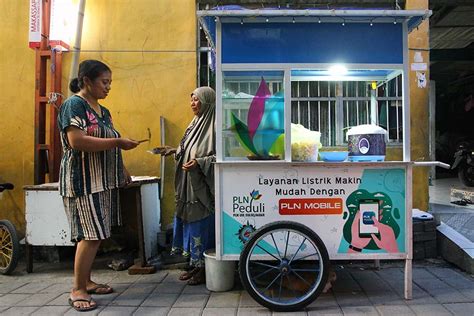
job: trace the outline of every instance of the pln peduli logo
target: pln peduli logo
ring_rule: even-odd
[[[234,217],[250,217],[265,216],[265,204],[261,201],[262,195],[259,191],[254,189],[247,195],[237,196],[233,196],[233,200],[232,207]]]

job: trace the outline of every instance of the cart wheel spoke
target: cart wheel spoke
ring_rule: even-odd
[[[291,291],[293,294],[293,295],[295,298],[298,297],[297,293],[295,292],[294,287],[290,279],[288,274],[287,273],[286,278],[288,282],[288,287]]]
[[[273,233],[271,233],[271,237],[273,241],[276,251],[277,250],[278,255],[281,261],[281,258],[282,260],[280,252],[274,238]]]
[[[312,284],[308,282],[293,269],[292,268],[291,272],[296,275],[296,276],[310,287],[312,286]]]
[[[278,269],[278,266],[274,266],[269,264],[266,264],[261,262],[255,261],[251,261],[250,263],[252,264],[268,267],[272,269]]]
[[[295,259],[292,261],[294,263],[298,261],[303,260],[312,256],[316,256],[318,260],[319,258],[320,257],[318,253],[311,253],[313,254],[306,255],[302,257]]]
[[[2,253],[0,257],[1,261],[2,264],[0,266],[4,267],[8,266],[9,261],[10,262],[9,258],[10,259],[6,254]]]
[[[3,253],[3,256],[9,260],[11,260],[12,256],[11,255],[7,255],[7,253]]]
[[[278,299],[280,302],[282,299],[282,290],[283,280],[283,276],[281,275],[280,279]]]
[[[271,269],[266,270],[259,274],[253,277],[255,280],[260,278],[266,274],[273,270],[273,268]]]
[[[306,240],[306,238],[304,238],[304,239],[301,243],[297,250],[290,260],[289,263],[290,264],[291,264],[293,260],[296,256],[305,242]]]
[[[263,292],[267,291],[275,282],[282,274],[280,272],[267,286],[264,290]]]
[[[276,257],[268,251],[259,245],[257,244],[256,246],[267,253],[268,254],[277,260],[280,261],[280,259]]]
[[[254,279],[258,279],[268,273],[275,269],[276,268],[271,268],[269,269],[268,269],[261,273],[253,277]]]
[[[293,271],[304,272],[318,272],[321,270],[319,269],[311,269],[295,268],[290,269]]]
[[[287,234],[287,235],[285,247],[284,257],[285,259],[287,255],[287,251],[289,240],[290,231],[288,229]]]

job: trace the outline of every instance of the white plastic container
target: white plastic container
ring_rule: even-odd
[[[235,261],[230,261],[216,260],[215,251],[214,249],[204,251],[206,282],[206,286],[209,291],[219,292],[228,291],[232,289],[234,285],[235,265]]]

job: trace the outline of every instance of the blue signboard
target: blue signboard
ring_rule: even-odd
[[[246,23],[222,23],[222,63],[333,63],[388,64],[403,64],[403,29],[401,23],[378,23],[371,26],[367,23],[347,23],[343,25],[338,23]]]

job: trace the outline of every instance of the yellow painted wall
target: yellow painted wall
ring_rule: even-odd
[[[86,6],[80,60],[92,58],[102,60],[110,66],[113,72],[112,90],[108,98],[102,102],[111,112],[116,126],[123,136],[139,139],[148,138],[148,127],[152,135],[151,142],[142,144],[136,150],[124,152],[125,163],[132,175],[147,175],[160,176],[160,157],[150,154],[146,151],[160,144],[160,115],[166,118],[166,140],[169,145],[177,145],[192,116],[189,104],[190,93],[196,86],[196,29],[195,0],[137,0],[133,1],[117,0],[88,0]],[[0,0],[0,110],[0,182],[14,182],[16,189],[0,196],[0,219],[6,218],[12,221],[20,230],[24,232],[24,202],[23,185],[33,184],[34,138],[34,81],[35,59],[34,51],[28,48],[28,1]],[[174,210],[174,160],[167,157],[165,177],[165,196],[162,215],[165,224],[170,223]],[[65,53],[63,59],[63,94],[67,94],[69,71],[72,58],[70,53]]]
[[[82,46],[81,60],[91,58],[103,60],[112,68],[113,74],[112,92],[103,103],[112,113],[116,126],[124,136],[140,139],[148,137],[148,127],[152,135],[151,142],[142,144],[137,149],[124,153],[125,162],[132,175],[150,175],[159,176],[160,158],[145,152],[160,144],[159,116],[166,117],[166,137],[168,145],[176,145],[192,116],[189,106],[189,94],[196,86],[196,31],[195,0],[137,0],[133,1],[117,0],[89,1],[86,6]],[[0,182],[13,182],[16,186],[15,191],[0,194],[0,219],[8,218],[24,232],[24,197],[22,186],[33,183],[34,106],[34,80],[35,58],[34,51],[28,48],[28,1],[0,0],[0,108]],[[414,80],[410,76],[412,115],[412,160],[427,156],[427,90],[419,91]],[[165,198],[162,204],[162,217],[165,224],[170,223],[174,209],[174,192],[173,188],[174,160],[167,157],[165,177]],[[427,210],[428,194],[426,170],[416,170],[414,184],[414,206]],[[410,35],[410,47],[427,48],[428,35],[426,21],[419,31]],[[67,88],[71,58],[70,53],[65,53],[63,61],[63,94],[67,94]],[[394,148],[388,150],[387,159],[401,160],[401,149]],[[408,4],[413,3],[425,9],[426,0],[407,0]],[[422,57],[428,58],[426,51]]]
[[[0,1],[0,144],[0,182],[12,182],[17,187],[12,191],[6,191],[0,194],[0,219],[10,219],[20,230],[24,230],[24,198],[22,186],[33,183],[34,143],[34,80],[35,58],[34,51],[28,48],[28,1],[8,1]]]
[[[125,164],[132,175],[160,175],[160,156],[149,155],[148,150],[160,145],[160,115],[166,118],[166,140],[169,145],[177,145],[192,116],[189,103],[191,93],[196,86],[196,27],[195,0],[137,0],[133,1],[117,0],[102,0],[100,1],[87,1],[83,31],[81,60],[90,58],[102,60],[112,68],[112,91],[103,103],[111,112],[116,127],[124,137],[143,139],[148,137],[148,128],[151,132],[151,142],[142,144],[132,151],[124,151]],[[168,157],[166,163],[164,200],[162,204],[162,217],[165,224],[170,223],[174,210],[174,160]],[[64,65],[70,65],[70,58],[65,58]],[[65,79],[69,74],[69,69],[64,69]]]
[[[415,53],[420,52],[424,61],[428,66],[428,71],[424,71],[426,79],[426,88],[419,88],[415,71],[409,71],[411,119],[411,161],[429,161],[429,155],[429,77],[429,21],[425,20],[419,27],[411,32],[408,37],[409,55],[409,64],[413,63]],[[429,202],[429,195],[428,184],[429,168],[424,167],[413,168],[413,207],[423,210],[428,210]],[[428,9],[428,0],[407,0],[406,5],[406,10],[421,10]]]

